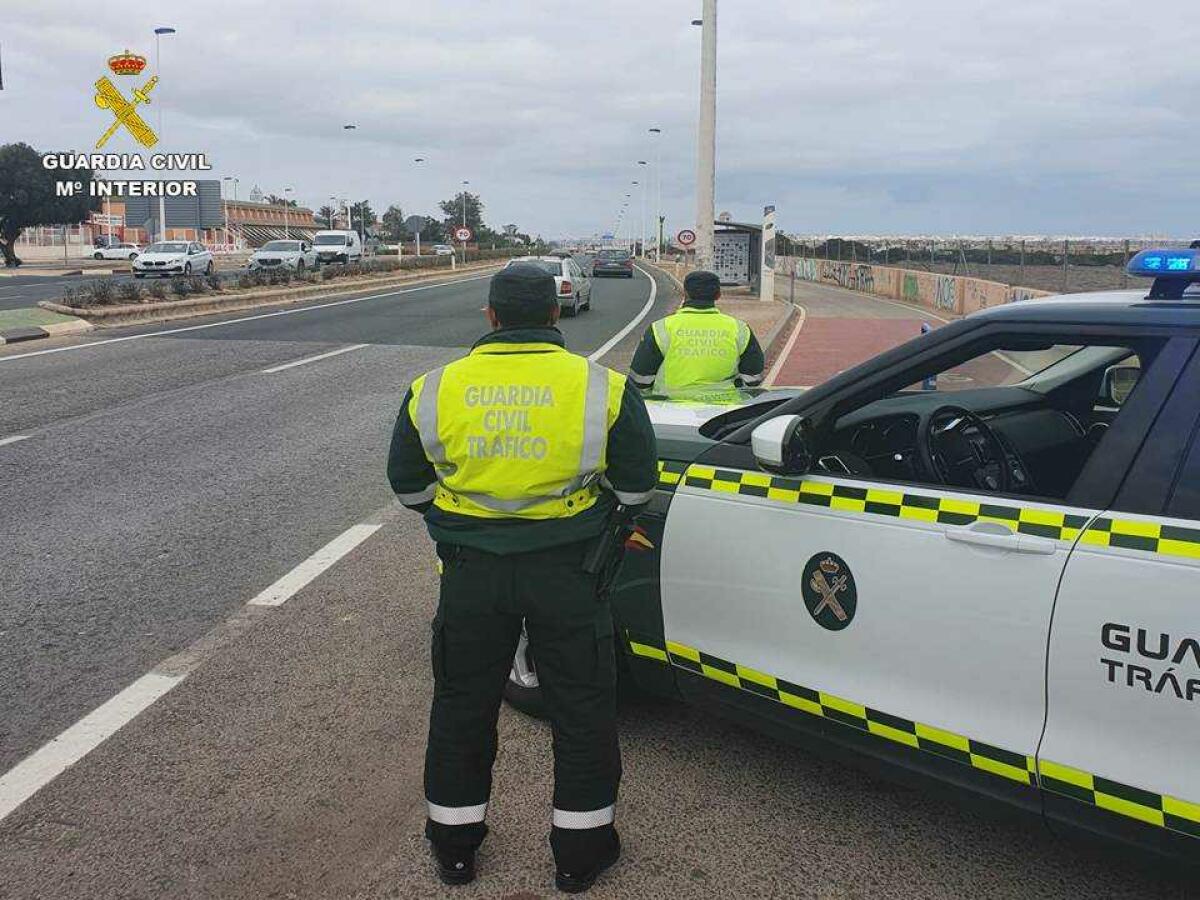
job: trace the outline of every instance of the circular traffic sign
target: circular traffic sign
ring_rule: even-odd
[[[696,240],[696,236],[695,232],[689,229],[684,229],[679,232],[677,236],[678,243],[685,247],[691,246]]]
[[[473,235],[471,229],[462,225],[461,227],[456,228],[454,234],[456,239],[463,243],[470,241]]]

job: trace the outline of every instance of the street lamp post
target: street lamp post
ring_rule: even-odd
[[[647,201],[647,176],[643,175],[641,184],[642,190],[641,231],[641,254],[644,260],[647,258],[646,239],[646,223]],[[647,167],[647,161],[639,160],[638,165],[642,167]]]
[[[155,76],[161,80],[161,51],[160,40],[162,35],[172,35],[176,33],[176,28],[161,26],[154,29],[155,39]],[[160,193],[158,204],[159,241],[166,240],[165,197]],[[161,142],[163,131],[163,114],[162,93],[161,88],[156,98],[156,104],[158,108],[158,136]]]
[[[656,192],[655,215],[655,229],[656,245],[655,262],[661,261],[662,229],[662,181],[661,158],[661,141],[662,129],[657,127],[651,127],[648,132],[655,135],[655,174]]]
[[[416,256],[419,258],[421,254],[421,230],[419,226],[415,235],[415,242]],[[418,158],[420,157],[414,159],[414,164],[420,165],[425,162],[424,158]]]
[[[222,201],[224,225],[226,250],[228,252],[232,244],[229,226],[229,214],[226,182],[235,181],[234,176],[223,176],[221,181],[222,193]]]
[[[698,268],[711,269],[713,264],[715,204],[715,148],[717,55],[717,0],[703,0],[701,56],[700,103],[698,130],[696,203],[697,208],[696,235],[696,263]]]
[[[467,193],[466,189],[470,182],[466,180],[462,181],[463,188],[462,195],[462,225],[465,229],[467,225],[466,206]],[[465,267],[466,259],[467,240],[462,240],[462,262]]]
[[[293,187],[285,187],[284,206],[285,230],[285,239],[290,239],[289,214],[289,200],[288,195],[293,192]]]

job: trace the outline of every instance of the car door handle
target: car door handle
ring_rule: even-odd
[[[944,532],[946,538],[955,542],[1008,551],[1046,555],[1053,554],[1057,548],[1056,543],[1048,539],[1020,534],[1003,524],[990,522],[978,522],[971,525],[947,528]]]

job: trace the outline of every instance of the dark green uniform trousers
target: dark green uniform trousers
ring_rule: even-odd
[[[599,596],[598,578],[581,571],[591,541],[520,554],[500,555],[444,544],[437,548],[443,566],[439,607],[433,623],[432,658],[435,684],[425,765],[425,788],[428,805],[427,837],[442,850],[476,848],[487,833],[485,818],[497,745],[497,719],[503,690],[524,623],[553,733],[555,787],[550,841],[560,871],[588,872],[610,851],[616,839],[613,823],[621,767],[615,720],[615,665],[612,620],[607,599]]]

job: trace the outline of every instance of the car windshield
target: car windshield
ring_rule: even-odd
[[[340,235],[317,235],[313,243],[319,246],[344,246],[348,243],[346,236]]]
[[[262,250],[271,251],[300,251],[300,243],[295,241],[271,241],[263,245]]]
[[[181,242],[162,242],[153,244],[146,251],[150,253],[186,253],[188,248],[188,244]]]
[[[621,260],[628,259],[630,256],[627,251],[615,250],[600,250],[596,257],[601,260]]]
[[[523,260],[517,259],[508,265],[528,265],[533,266],[553,275],[558,276],[562,274],[562,263],[557,260]]]

